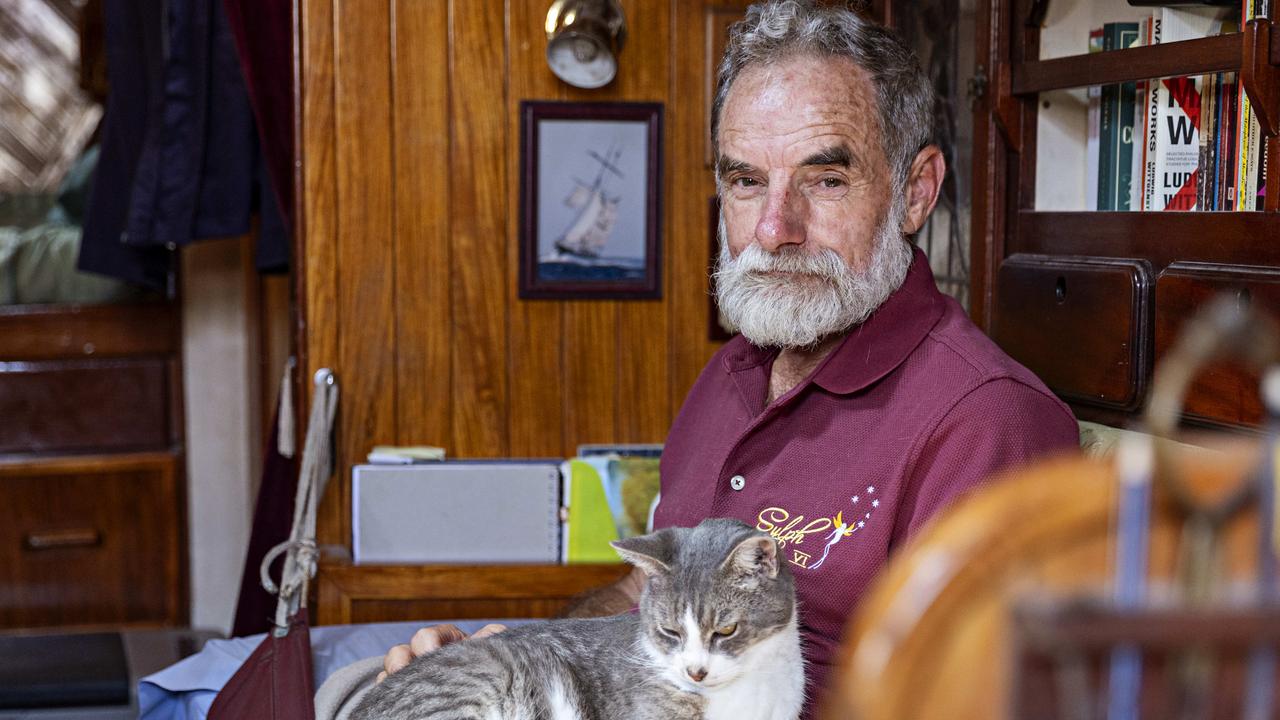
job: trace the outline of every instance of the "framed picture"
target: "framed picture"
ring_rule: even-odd
[[[523,101],[521,105],[521,204],[519,297],[529,299],[629,299],[661,297],[660,264],[663,105],[655,103],[574,103]]]

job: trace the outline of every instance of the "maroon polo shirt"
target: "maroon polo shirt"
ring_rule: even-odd
[[[796,579],[810,702],[804,715],[811,715],[848,617],[889,554],[943,506],[995,473],[1051,452],[1079,446],[1075,417],[1032,373],[1008,357],[970,321],[958,303],[938,291],[925,255],[917,249],[906,281],[807,378],[773,404],[766,404],[772,362],[778,351],[755,347],[739,336],[727,343],[704,368],[670,431],[661,460],[661,495],[654,526],[692,526],[709,517],[734,517],[773,534]]]

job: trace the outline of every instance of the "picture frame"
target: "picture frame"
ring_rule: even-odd
[[[518,292],[521,299],[657,299],[661,297],[662,165],[662,103],[525,101],[520,104],[521,130],[519,260]]]

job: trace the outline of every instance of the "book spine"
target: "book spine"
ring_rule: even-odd
[[[1235,167],[1238,127],[1238,96],[1239,86],[1237,73],[1227,73],[1225,77],[1218,143],[1220,155],[1218,173],[1218,208],[1227,211],[1234,210],[1235,196]]]
[[[1118,101],[1115,110],[1116,115],[1117,143],[1115,198],[1113,210],[1127,211],[1132,209],[1133,159],[1135,144],[1135,127],[1133,110],[1136,94],[1136,83],[1129,82],[1118,85]],[[1135,23],[1124,23],[1119,26],[1117,35],[1118,47],[1123,48],[1133,47],[1138,41],[1139,26]]]
[[[1154,79],[1148,82],[1144,128],[1144,155],[1143,186],[1144,192],[1142,210],[1147,211],[1156,210],[1156,192],[1157,188],[1156,173],[1156,147],[1158,136],[1158,123],[1162,98],[1162,80]],[[1148,36],[1148,45],[1154,45],[1160,42],[1162,22],[1161,13],[1157,11],[1150,19],[1150,30]]]
[[[1203,81],[1199,137],[1197,180],[1197,208],[1203,211],[1213,209],[1211,196],[1214,173],[1213,139],[1216,131],[1215,121],[1216,87],[1219,75],[1207,75]]]
[[[1099,150],[1097,165],[1097,210],[1108,211],[1116,209],[1115,204],[1116,185],[1115,181],[1118,158],[1116,153],[1118,102],[1118,85],[1108,85],[1100,88],[1098,144]],[[1117,48],[1114,33],[1114,23],[1109,23],[1103,26],[1101,37],[1102,51],[1111,51]]]
[[[1087,143],[1086,196],[1087,210],[1103,210],[1105,193],[1102,188],[1103,147],[1101,139],[1102,125],[1102,99],[1103,89],[1098,86],[1089,86],[1088,91],[1088,128]],[[1090,31],[1088,49],[1090,53],[1103,52],[1103,28]]]
[[[1133,153],[1132,151],[1130,210],[1143,211],[1143,201],[1145,194],[1145,172],[1146,124],[1145,120],[1147,91],[1149,85],[1148,81],[1138,81],[1135,85],[1135,91],[1133,103],[1128,112],[1133,124]],[[1133,46],[1141,46],[1149,44],[1150,18],[1146,17],[1140,22],[1138,34]]]

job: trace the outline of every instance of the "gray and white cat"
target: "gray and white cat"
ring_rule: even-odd
[[[711,519],[693,528],[671,528],[613,544],[621,556],[647,574],[638,613],[601,618],[558,620],[525,625],[488,638],[454,644],[416,659],[369,692],[351,716],[355,720],[795,720],[802,707],[804,682],[793,580],[771,537],[735,520]]]

